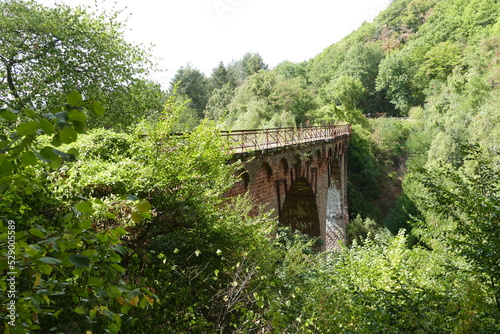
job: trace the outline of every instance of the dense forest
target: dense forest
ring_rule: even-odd
[[[122,37],[126,26],[116,13],[57,5],[49,8],[31,0],[0,0],[0,289],[2,333],[499,333],[500,329],[500,4],[498,0],[395,0],[378,17],[304,63],[284,62],[271,69],[258,53],[249,53],[227,64],[219,62],[208,76],[190,63],[178,70],[168,90],[147,78],[157,67],[148,47],[129,43]],[[280,225],[266,214],[251,217],[251,197],[223,198],[224,193],[237,181],[239,165],[229,164],[230,150],[218,132],[222,130],[334,124],[347,121],[354,127],[348,152],[348,195],[350,219],[347,242],[339,252],[314,253],[311,249],[316,241]]]

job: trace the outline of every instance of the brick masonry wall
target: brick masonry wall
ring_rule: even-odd
[[[261,211],[272,212],[272,216],[278,219],[283,216],[282,208],[287,198],[287,194],[298,178],[310,186],[315,199],[318,212],[319,228],[312,228],[311,231],[318,231],[323,241],[322,250],[338,248],[339,243],[345,242],[345,226],[348,220],[346,188],[345,155],[348,145],[348,137],[346,136],[331,142],[317,142],[306,145],[300,145],[288,147],[235,155],[234,160],[240,160],[242,165],[241,179],[226,193],[226,197],[232,197],[248,192],[254,203],[251,214],[256,215]]]

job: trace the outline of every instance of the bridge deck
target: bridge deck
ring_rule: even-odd
[[[240,153],[252,151],[258,151],[275,148],[284,147],[292,145],[302,144],[320,141],[329,141],[352,133],[350,124],[339,124],[341,125],[323,126],[314,126],[298,128],[289,127],[287,128],[278,128],[251,130],[246,130],[224,131],[220,133],[227,137],[230,142],[231,148],[236,153]]]

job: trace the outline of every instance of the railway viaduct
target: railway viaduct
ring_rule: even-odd
[[[320,238],[316,250],[336,250],[345,242],[346,236],[345,228],[348,221],[348,207],[346,189],[346,153],[351,133],[350,124],[332,126],[231,131],[224,134],[231,140],[233,152],[233,161],[241,161],[242,166],[240,179],[226,195],[229,197],[248,193],[254,202],[251,214],[257,214],[260,210],[271,211],[273,216],[282,223],[311,236]]]

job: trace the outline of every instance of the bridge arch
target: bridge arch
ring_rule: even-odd
[[[241,184],[240,185],[245,192],[248,190],[250,179],[250,177],[247,170],[243,169],[241,170],[240,171],[239,178],[239,182],[241,182]]]
[[[298,177],[292,184],[286,195],[281,213],[281,223],[292,228],[292,230],[296,230],[313,237],[321,238],[321,228],[318,207],[312,185],[309,182],[305,177]]]
[[[270,165],[266,162],[262,162],[259,168],[257,178],[261,177],[263,180],[266,179],[269,181],[271,180],[273,173],[273,171]]]
[[[277,177],[280,178],[286,178],[289,169],[289,165],[288,162],[286,158],[281,158],[278,165]]]

